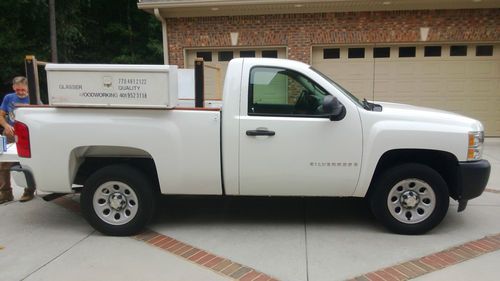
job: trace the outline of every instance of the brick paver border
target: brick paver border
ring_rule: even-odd
[[[278,280],[254,269],[240,264],[228,259],[216,255],[207,251],[197,248],[168,236],[156,232],[151,230],[147,230],[133,237],[137,240],[142,241],[152,246],[168,252],[190,262],[198,265],[235,280],[248,281],[276,281]]]
[[[216,255],[207,251],[197,248],[168,236],[147,229],[140,234],[130,237],[146,243],[163,251],[168,252],[178,257],[187,261],[206,268],[217,273],[234,280],[247,281],[279,281],[270,276],[247,266],[237,263],[233,261]],[[73,200],[64,196],[51,201],[76,213],[80,213],[80,204]]]
[[[59,197],[51,201],[52,202],[67,209],[76,213],[80,213],[80,204],[74,200],[73,200],[69,197],[72,195],[68,195],[60,197]]]
[[[487,192],[500,194],[500,190],[487,188],[487,189],[484,190]]]
[[[474,258],[495,251],[500,250],[500,233],[488,236],[481,239],[468,242],[436,253],[371,272],[358,276],[348,280],[355,281],[392,281],[409,280]],[[131,238],[142,241],[152,246],[177,256],[185,260],[206,268],[234,280],[249,281],[277,281],[277,279],[251,268],[232,261],[209,252],[192,246],[168,236],[150,230],[145,231]],[[52,201],[74,212],[80,212],[80,204],[77,202],[66,197],[61,197]],[[500,191],[487,189],[488,192],[500,193]]]
[[[364,281],[392,281],[407,280],[451,266],[500,249],[500,234],[496,234],[462,244],[433,254],[409,261],[358,276],[349,280]]]

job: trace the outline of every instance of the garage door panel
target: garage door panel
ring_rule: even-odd
[[[437,80],[422,80],[420,84],[419,90],[425,93],[429,93],[433,94],[441,92],[441,86],[444,84]]]
[[[372,74],[373,72],[371,67],[361,64],[351,65],[341,68],[337,68],[333,67],[324,72],[327,76],[330,74],[337,79],[346,80],[361,79],[372,79]]]
[[[470,98],[466,99],[467,105],[468,103],[468,108],[470,108],[471,112],[483,112],[483,114],[489,114],[488,109],[493,109],[497,107],[494,105],[499,103],[494,98],[482,97],[475,97],[474,99]]]
[[[376,62],[375,68],[376,70],[375,75],[375,79],[377,79],[377,81],[389,78],[393,78],[394,74],[393,68],[395,67],[393,63],[389,62]]]
[[[335,66],[330,65],[323,63],[322,64],[318,64],[314,66],[317,69],[321,69],[321,72],[331,78],[334,79],[333,77],[337,77],[337,76],[334,70],[335,68]],[[339,80],[334,80],[337,81]]]
[[[465,110],[464,105],[464,99],[462,98],[447,98],[446,100],[442,101],[439,105],[439,109],[441,109],[454,112],[463,112],[461,111]],[[435,104],[430,107],[436,108],[436,104]]]
[[[420,106],[428,107],[433,108],[437,107],[434,105],[438,104],[442,103],[442,102],[441,98],[437,97],[420,97]]]
[[[483,77],[488,76],[486,77],[491,77],[495,74],[496,63],[492,61],[476,61],[474,62],[469,62],[468,64],[468,68],[469,72],[467,74],[472,76],[473,77]]]
[[[415,62],[396,62],[392,70],[394,73],[394,78],[399,79],[407,77],[414,76],[415,74],[416,69]]]
[[[471,92],[475,96],[480,97],[487,96],[485,97],[492,96],[497,96],[498,94],[499,93],[495,93],[496,83],[497,85],[496,81],[485,79],[472,79],[474,80],[470,80],[467,90]]]
[[[498,116],[498,109],[500,105],[500,103],[496,97],[491,97],[487,98],[468,99],[466,104],[470,105],[466,108],[470,108],[475,111],[479,111],[485,116],[497,116],[500,120],[500,116]]]
[[[365,80],[345,80],[342,84],[342,86],[349,90],[352,93],[356,96],[360,98],[370,98],[373,96],[372,91],[372,87],[366,83],[365,84]]]
[[[400,96],[399,96],[396,98],[391,97],[382,99],[377,99],[378,101],[385,102],[399,103],[406,104],[410,104],[410,103],[413,99],[408,97],[408,98]]]
[[[394,93],[398,93],[405,96],[412,96],[415,94],[416,86],[416,81],[412,80],[398,80],[400,81],[395,81],[393,91]]]
[[[341,75],[347,78],[355,78],[372,79],[373,71],[373,64],[363,63],[351,63],[344,68],[344,71],[340,71],[338,72],[343,74]]]
[[[365,55],[364,64],[360,63],[360,59],[347,59],[347,51],[350,46],[331,47],[340,49],[340,59],[322,59],[322,48],[313,48],[313,65],[328,75],[333,74],[332,78],[360,98],[373,98],[379,101],[385,101],[398,102],[447,110],[478,119],[485,125],[487,136],[500,136],[500,44],[494,44],[493,56],[476,56],[476,46],[485,43],[468,43],[466,56],[450,56],[450,45],[442,45],[441,57],[425,57],[424,45],[416,45],[416,56],[409,58],[400,58],[398,52],[398,46],[391,47],[391,58],[373,58],[372,50],[374,46],[365,46]],[[363,81],[355,80],[353,76],[363,77]],[[327,70],[335,67],[335,71]]]
[[[447,74],[448,77],[464,77],[467,73],[466,69],[467,67],[467,62],[463,61],[449,61],[451,62],[444,63],[443,66],[443,72]]]
[[[446,96],[463,96],[468,95],[467,82],[461,79],[448,79],[445,84]]]
[[[385,95],[389,96],[393,95],[390,93],[392,93],[394,86],[394,81],[388,80],[378,80],[375,86],[375,91],[374,91],[376,96],[381,96],[385,94]]]
[[[442,69],[442,64],[439,62],[433,62],[435,63],[430,63],[422,64],[416,63],[415,62],[417,74],[418,73],[425,77],[426,76],[439,76],[442,72],[441,67]]]
[[[495,128],[499,128],[500,126],[500,118],[497,117],[499,116],[495,116],[497,119],[491,121],[487,121],[485,127],[485,131],[492,130]],[[491,136],[500,136],[500,132],[499,134],[497,130],[496,132],[498,133],[494,134],[492,132]],[[489,118],[488,120],[490,120]]]

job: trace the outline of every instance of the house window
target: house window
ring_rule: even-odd
[[[390,47],[375,47],[373,50],[373,57],[376,58],[389,58],[390,56]]]
[[[415,57],[416,55],[416,47],[399,47],[399,57]]]
[[[234,56],[232,51],[222,51],[218,52],[218,61],[230,61]]]
[[[250,57],[255,57],[255,51],[240,51],[240,56],[241,58]]]
[[[453,45],[455,46],[450,46],[450,56],[467,56],[467,46],[465,45]]]
[[[276,50],[263,50],[262,53],[262,57],[265,58],[278,58],[278,51]]]
[[[196,55],[197,58],[204,58],[202,59],[206,62],[211,62],[212,60],[212,52],[197,52]]]
[[[340,49],[338,48],[329,48],[327,49],[323,49],[323,59],[339,59],[340,57]]]
[[[425,46],[424,49],[424,57],[440,57],[441,55],[441,46]]]
[[[493,56],[493,46],[491,45],[484,45],[480,46],[476,46],[476,56]]]
[[[364,58],[365,56],[365,48],[348,48],[348,58]]]

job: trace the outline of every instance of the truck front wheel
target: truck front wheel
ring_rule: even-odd
[[[111,165],[98,170],[87,179],[82,190],[81,199],[81,206],[82,212],[87,221],[97,230],[104,234],[116,236],[124,236],[136,234],[143,228],[153,215],[155,204],[153,193],[153,185],[143,173],[127,165]]]
[[[394,232],[402,234],[421,234],[430,230],[439,224],[446,214],[449,206],[449,195],[447,185],[439,173],[427,166],[415,163],[409,163],[396,166],[389,169],[384,172],[377,178],[370,201],[372,211],[376,218],[384,224],[389,229]]]

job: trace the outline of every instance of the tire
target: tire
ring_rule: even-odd
[[[130,166],[126,165],[111,165],[98,170],[87,179],[82,190],[81,199],[81,207],[83,215],[90,225],[103,234],[115,236],[127,236],[136,234],[145,227],[154,213],[156,202],[154,198],[154,186],[145,174]]]
[[[443,219],[448,211],[449,203],[449,197],[448,188],[446,183],[438,172],[431,168],[422,164],[408,163],[393,167],[382,173],[375,182],[374,191],[371,195],[370,202],[371,208],[374,215],[384,226],[395,233],[415,235],[424,233],[436,227]]]

